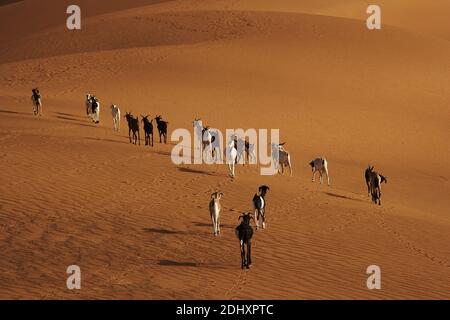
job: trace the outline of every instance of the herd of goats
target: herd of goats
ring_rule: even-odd
[[[251,268],[251,241],[254,232],[250,222],[254,219],[257,231],[261,226],[264,230],[266,226],[266,218],[265,214],[266,204],[265,198],[270,188],[266,185],[261,185],[252,200],[254,212],[245,212],[239,216],[240,224],[234,229],[240,242],[241,260],[241,268]],[[364,174],[368,190],[368,195],[372,197],[372,202],[381,206],[381,183],[387,183],[386,177],[374,170],[374,167],[369,165]],[[220,234],[220,216],[222,208],[220,201],[223,196],[223,192],[213,192],[211,196],[209,207],[210,215],[213,227],[213,232],[216,237]],[[244,150],[248,158],[252,153],[251,146],[248,141],[234,139],[230,142],[228,151],[231,159],[229,163],[230,176],[234,178],[234,166],[237,162],[238,156],[238,150]],[[140,144],[140,119],[127,112],[124,117],[127,121],[130,144]],[[86,94],[86,115],[97,125],[100,121],[100,104],[97,98],[91,94]],[[327,160],[323,157],[319,157],[309,163],[313,173],[312,181],[315,181],[316,172],[320,173],[320,183],[323,184],[323,177],[326,173],[328,185],[330,185]],[[284,166],[289,166],[291,176],[292,172],[289,152],[283,148],[284,143],[276,145],[278,155],[277,164],[279,173],[284,173]],[[146,116],[141,115],[141,121],[144,127],[145,139],[145,145],[153,146],[153,120]],[[200,127],[202,134],[202,147],[204,151],[214,140],[208,127],[202,127],[198,118],[193,121],[194,127]],[[155,117],[160,143],[167,143],[167,136],[168,122],[164,121],[160,115]],[[42,116],[42,102],[41,95],[38,89],[32,89],[33,114],[37,116]],[[118,106],[111,104],[111,111],[114,131],[120,131],[121,112]],[[212,156],[214,156],[215,149],[211,148]],[[242,146],[238,147],[241,142]]]

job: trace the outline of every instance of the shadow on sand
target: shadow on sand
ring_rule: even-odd
[[[329,192],[325,192],[325,194],[326,194],[333,197],[343,199],[349,200],[358,201],[362,202],[363,200],[355,198],[348,197],[343,195],[339,195],[334,193]]]
[[[56,115],[76,118],[81,119],[87,119],[86,115],[85,117],[78,115],[66,113],[59,112],[55,112]],[[71,119],[74,120],[76,119]]]
[[[108,142],[115,143],[126,144],[130,144],[129,141],[122,141],[110,139],[107,139],[93,138],[88,137],[84,139],[93,141],[102,142]]]
[[[31,112],[29,113],[18,112],[16,111],[4,110],[0,109],[0,113],[13,114],[23,115],[34,116]]]
[[[77,122],[81,120],[78,119],[75,119],[64,116],[58,115],[55,117],[62,120],[77,121]]]
[[[212,228],[212,224],[210,223],[194,222],[193,225],[196,226],[201,227],[205,227]],[[220,225],[221,228],[234,229],[235,227],[235,226],[223,224]]]
[[[175,267],[201,267],[206,268],[223,269],[227,269],[234,266],[234,265],[229,264],[217,263],[201,263],[186,261],[163,260],[162,260],[161,260],[157,263],[162,266]]]
[[[144,228],[143,230],[146,232],[152,233],[165,234],[171,235],[172,234],[188,234],[187,232],[183,231],[178,231],[165,229],[159,228]]]
[[[211,176],[221,176],[218,174],[209,172],[201,170],[192,169],[192,168],[183,167],[179,167],[178,170],[182,172],[195,174],[199,174]]]
[[[163,266],[167,266],[184,267],[195,267],[199,266],[199,264],[194,262],[181,262],[170,260],[160,260],[158,264]]]

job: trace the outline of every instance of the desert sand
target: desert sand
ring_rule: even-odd
[[[65,26],[67,0],[21,1],[0,5],[0,299],[450,299],[450,171],[449,167],[450,99],[450,28],[445,16],[449,11],[449,1],[381,1],[383,29],[369,32],[365,23],[368,1],[350,0],[311,1],[207,0],[157,1],[78,1],[82,11],[82,31],[68,31]],[[294,176],[260,176],[258,166],[238,166],[236,180],[229,179],[225,165],[172,165],[170,154],[173,144],[157,144],[153,148],[129,144],[125,120],[119,133],[113,131],[109,105],[114,103],[135,114],[162,115],[169,123],[169,131],[179,128],[191,129],[195,117],[216,128],[278,128],[292,156]],[[267,230],[257,231],[253,240],[253,268],[240,270],[239,244],[233,232],[240,213],[252,209],[251,199],[261,183],[272,187],[267,197]],[[363,174],[369,163],[388,177],[381,206],[373,205],[368,196]],[[214,238],[208,212],[209,195],[216,190],[223,191],[222,236]],[[309,161],[322,154],[328,158],[332,186],[312,183]],[[86,92],[94,92],[102,102],[101,125],[95,126],[86,118],[84,100]],[[78,264],[82,271],[82,290],[66,289],[66,266]],[[366,267],[377,264],[381,268],[382,290],[366,289]],[[43,95],[44,117],[34,118],[30,101],[31,89],[38,86]]]

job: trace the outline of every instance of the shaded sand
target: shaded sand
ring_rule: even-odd
[[[60,23],[56,1],[45,1],[52,8],[44,22],[31,20],[14,38],[2,26],[0,50],[0,245],[0,298],[65,299],[98,298],[191,299],[309,299],[450,298],[450,237],[449,196],[450,44],[446,38],[448,27],[438,34],[392,23],[379,32],[368,32],[363,21],[344,9],[362,5],[356,1],[335,1],[336,6],[319,7],[323,1],[296,4],[292,1],[269,2],[243,1],[171,1],[142,6],[145,1],[131,0],[127,8],[101,0],[84,4],[86,15],[81,32],[69,33]],[[279,128],[293,159],[294,177],[260,177],[258,167],[238,166],[236,181],[229,180],[225,166],[174,166],[169,158],[172,145],[157,144],[152,148],[129,145],[124,120],[121,133],[113,132],[109,109],[111,102],[136,114],[162,114],[169,122],[169,129],[190,127],[197,116],[216,128]],[[251,209],[251,199],[261,183],[272,187],[267,199],[268,229],[256,233],[253,246],[254,266],[250,271],[241,271],[238,242],[233,232],[240,212]],[[383,206],[370,204],[362,173],[369,162],[389,178],[383,187]],[[222,237],[213,238],[207,208],[210,192],[223,190]],[[327,156],[332,182],[331,188],[312,183],[308,161],[319,155]],[[88,90],[96,94],[102,103],[101,125],[96,128],[84,115],[84,95]],[[74,293],[66,289],[66,268],[73,263],[82,268],[82,290]],[[367,291],[365,269],[374,263],[382,269],[382,291]],[[33,8],[36,2],[28,0],[0,7],[0,21],[24,14],[23,8]],[[44,118],[36,119],[31,115],[30,89],[38,85],[44,96]],[[391,8],[403,17],[402,0]],[[420,10],[425,2],[416,0],[410,7]]]

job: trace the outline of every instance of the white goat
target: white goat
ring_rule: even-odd
[[[237,156],[237,150],[235,145],[235,141],[233,138],[229,138],[231,139],[229,140],[226,152],[227,152],[226,157],[228,165],[229,173],[230,177],[234,178],[235,176],[235,167]]]
[[[272,156],[274,160],[275,168],[276,169],[278,169],[278,173],[284,174],[284,168],[285,166],[289,167],[291,177],[293,173],[292,170],[291,160],[289,152],[284,148],[285,143],[277,144],[273,143],[275,144],[272,144]]]
[[[223,192],[216,192],[212,194],[211,195],[211,200],[209,204],[209,209],[212,222],[214,235],[217,236],[220,234],[220,219],[221,207],[220,200],[223,196]]]
[[[120,108],[116,105],[111,105],[111,110],[113,122],[113,129],[116,131],[120,131],[120,125],[121,113]]]
[[[201,134],[200,140],[202,148],[201,151],[203,152],[210,151],[211,158],[212,160],[215,156],[216,151],[214,146],[213,145],[215,138],[212,134],[211,128],[209,126],[203,127],[201,119],[196,119],[193,121],[193,125],[198,134]]]
[[[329,187],[330,185],[330,180],[328,170],[327,160],[323,157],[318,157],[309,163],[312,168],[312,174],[313,172],[312,180],[314,183],[315,179],[315,175],[317,171],[319,172],[320,176],[320,182],[322,185],[323,181],[323,175],[326,174],[327,176],[327,182]]]

